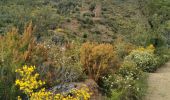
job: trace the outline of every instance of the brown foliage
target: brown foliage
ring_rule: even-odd
[[[26,25],[25,29],[23,33],[24,34],[20,34],[16,28],[10,29],[12,30],[5,35],[4,36],[0,36],[0,75],[0,81],[1,81],[0,85],[5,86],[7,85],[5,84],[9,84],[8,86],[1,90],[3,94],[2,95],[8,100],[9,100],[11,94],[9,94],[13,92],[8,89],[9,88],[13,88],[13,86],[12,86],[16,77],[15,70],[19,67],[25,64],[38,66],[47,59],[46,57],[47,53],[46,50],[43,45],[40,45],[36,43],[34,38],[33,35],[33,30],[32,23],[28,24],[30,25]]]
[[[17,29],[15,28],[14,28],[4,36],[1,36],[0,39],[0,56],[1,60],[0,63],[10,63],[8,64],[12,65],[16,67],[20,65],[18,64],[25,64],[27,63],[35,65],[43,61],[37,61],[43,59],[45,60],[47,55],[46,50],[43,46],[36,43],[34,38],[32,34],[33,33],[33,29],[32,24],[31,22],[30,24],[26,26],[23,34],[21,35],[19,34]],[[36,61],[33,60],[37,59],[36,60]],[[14,69],[15,71],[15,68]]]
[[[116,63],[116,54],[112,45],[108,44],[98,44],[92,43],[86,42],[88,43],[84,43],[81,48],[80,51],[81,62],[85,71],[88,75],[88,76],[96,81],[99,79],[102,74],[106,73],[107,69],[114,69],[117,67],[113,65],[117,64]]]

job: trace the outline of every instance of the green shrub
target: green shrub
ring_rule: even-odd
[[[120,97],[122,93],[120,92],[122,91],[119,91],[115,89],[116,90],[112,90],[111,93],[111,98],[110,96],[109,100],[120,100]]]
[[[125,77],[117,76],[116,79],[117,81],[114,82],[117,84],[117,88],[112,89],[111,95],[112,94],[110,98],[107,99],[112,100],[141,100],[144,96],[146,92],[147,85],[146,84],[147,80],[145,79],[147,79],[147,75],[144,73],[142,73],[140,77],[138,79],[134,80],[133,77],[128,77],[130,76]]]
[[[112,93],[112,89],[115,88],[117,88],[117,84],[115,83],[116,79],[117,78],[113,75],[108,75],[106,76],[105,76],[99,79],[98,84],[100,88],[99,87],[100,91],[104,94],[102,95],[105,95],[109,97],[111,97]]]
[[[94,2],[90,4],[89,10],[92,11],[96,8],[96,2],[95,4]]]
[[[123,76],[121,77],[125,77],[129,76],[135,79],[138,79],[139,77],[142,73],[142,71],[138,68],[136,63],[132,61],[124,61],[117,73],[117,74]]]
[[[119,99],[122,100],[136,100],[137,99],[136,94],[137,96],[137,87],[135,87],[135,82],[136,82],[133,78],[133,77],[128,76],[124,77],[126,78],[119,76],[118,75],[116,83],[118,86],[118,88],[112,90],[116,90],[119,94],[120,93]]]
[[[62,0],[58,1],[54,1],[58,3],[55,3],[55,7],[58,9],[58,13],[60,14],[67,15],[68,13],[68,15],[72,13],[73,12],[74,12],[78,10],[77,6],[79,6],[79,0],[73,0],[75,1],[71,0]]]
[[[3,26],[1,27],[0,28],[0,35],[1,33],[3,34],[7,33],[11,27],[16,27],[19,29],[19,33],[22,33],[23,29],[24,30],[23,26],[32,19],[33,23],[36,27],[35,31],[34,29],[35,34],[37,37],[43,35],[47,35],[49,29],[53,29],[50,27],[55,27],[59,24],[62,19],[60,17],[56,12],[56,10],[53,6],[48,3],[45,5],[44,6],[45,1],[43,0],[29,1],[31,0],[18,0],[8,1],[3,4],[3,0],[1,0],[0,3],[0,18],[3,20],[0,20],[0,26]]]
[[[144,49],[145,48],[140,48],[136,50],[133,50],[129,55],[125,57],[125,60],[128,60],[126,61],[130,60],[136,63],[139,68],[146,72],[152,72],[156,70],[157,68],[157,59],[152,50],[148,48]]]
[[[87,16],[86,17],[80,18],[77,19],[79,20],[82,27],[84,28],[88,28],[93,27],[91,26],[95,24],[94,23],[92,19],[93,18],[91,18]]]
[[[118,37],[114,42],[115,48],[118,55],[121,61],[122,60],[123,60],[125,56],[127,56],[135,47],[136,46],[132,44],[125,41],[124,38],[120,37]]]
[[[88,16],[89,17],[94,17],[95,15],[95,14],[91,12],[87,12],[83,14],[84,17]]]
[[[83,33],[83,38],[87,38],[88,36],[88,34],[87,33]]]
[[[139,87],[138,82],[143,76],[143,72],[138,68],[137,67],[136,63],[135,63],[132,61],[124,61],[122,65],[118,71],[114,75],[110,75],[103,77],[100,80],[99,78],[98,84],[103,94],[108,96],[112,100],[139,100],[140,92],[139,90],[140,86]]]
[[[94,24],[92,19],[89,17],[85,17],[85,22],[83,23],[93,25]]]
[[[160,66],[164,64],[168,61],[170,60],[170,52],[169,48],[165,47],[161,47],[156,49],[156,54],[158,58],[158,66]]]

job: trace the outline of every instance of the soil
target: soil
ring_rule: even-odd
[[[145,100],[170,100],[170,61],[163,66],[155,73],[151,73],[149,74],[148,83],[148,92],[147,92]]]

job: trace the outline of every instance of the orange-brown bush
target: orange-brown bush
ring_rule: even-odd
[[[10,58],[10,61],[7,63],[13,64],[11,65],[16,66],[16,64],[22,64],[26,62],[29,63],[36,65],[36,64],[40,63],[40,61],[37,60],[41,60],[40,59],[46,60],[47,58],[47,52],[43,45],[39,44],[36,43],[34,37],[32,36],[33,32],[33,30],[32,23],[31,23],[25,27],[24,33],[21,35],[19,34],[17,29],[15,28],[14,28],[4,36],[1,36],[0,43],[1,43],[0,47],[1,49],[0,53],[1,52],[0,56],[2,61],[6,60],[7,62]],[[34,61],[35,59],[38,61]]]
[[[112,45],[108,44],[102,44],[90,43],[88,42],[83,44],[80,50],[80,57],[81,63],[85,71],[89,77],[90,78],[95,79],[93,80],[98,81],[98,79],[99,79],[101,75],[106,73],[107,69],[115,69],[116,67],[116,56],[117,56]]]

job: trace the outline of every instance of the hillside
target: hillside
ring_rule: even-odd
[[[59,34],[66,35],[66,37],[71,37],[71,39],[80,38],[86,40],[96,41],[101,42],[113,42],[115,38],[120,35],[124,37],[129,39],[133,39],[133,41],[137,42],[138,38],[141,37],[139,34],[147,33],[150,28],[147,16],[144,15],[142,9],[144,9],[141,0],[92,0],[94,1],[88,0],[48,0],[50,1],[42,0],[33,1],[25,0],[13,0],[15,1],[6,0],[4,1],[2,0],[0,4],[1,4],[1,25],[0,32],[3,33],[7,31],[12,27],[15,26],[20,28],[27,23],[32,20],[32,21],[36,27],[37,32],[36,30],[35,34],[39,37],[42,35],[50,35],[51,31],[54,36]],[[65,31],[63,32],[55,32],[59,28]]]
[[[4,0],[0,1],[1,7],[1,11],[0,32],[3,33],[7,31],[14,26],[22,29],[23,25],[31,20],[36,27],[36,31],[35,33],[38,39],[39,38],[44,35],[46,36],[51,34],[56,35],[61,34],[66,36],[64,37],[75,38],[80,38],[86,40],[96,41],[101,42],[113,42],[115,38],[116,38],[120,35],[129,40],[136,43],[144,45],[143,41],[147,40],[146,39],[146,35],[142,34],[151,34],[152,29],[151,20],[160,20],[158,19],[153,19],[152,16],[148,14],[150,9],[148,6],[150,3],[150,1],[140,0],[92,0],[94,1],[88,0],[47,0],[49,1],[43,0],[32,1],[26,0],[16,0],[12,1],[8,0],[2,1]],[[56,32],[57,28],[63,29],[65,32]],[[153,24],[156,24],[154,21]],[[156,2],[156,0],[152,2]]]
[[[0,0],[0,100],[84,100],[141,100],[144,96],[146,92],[147,78],[147,73],[155,72],[158,68],[167,62],[170,58],[170,1],[168,0]]]

